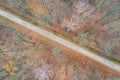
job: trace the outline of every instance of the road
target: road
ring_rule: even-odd
[[[55,35],[40,28],[36,26],[31,24],[31,23],[25,21],[9,13],[2,10],[0,10],[0,15],[6,18],[11,20],[12,21],[17,23],[23,26],[36,32],[48,38],[61,44],[67,47],[80,53],[81,54],[93,59],[94,60],[103,64],[107,66],[108,67],[120,72],[120,66],[110,61],[99,56],[94,54],[94,53],[88,51],[72,43],[67,41],[68,40],[65,40]]]

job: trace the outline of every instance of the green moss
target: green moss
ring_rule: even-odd
[[[10,22],[12,21],[6,18],[5,19],[4,21],[6,22]]]

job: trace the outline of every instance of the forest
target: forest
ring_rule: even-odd
[[[0,6],[3,8],[8,9],[13,12],[27,19],[29,19],[30,22],[37,24],[43,25],[46,29],[50,29],[50,30],[63,36],[78,44],[82,45],[87,48],[94,52],[96,52],[101,55],[106,56],[110,58],[114,59],[119,62],[120,60],[120,13],[120,1],[118,0],[0,0]]]
[[[89,58],[67,48],[67,49],[64,47],[53,41],[51,41],[39,34],[35,32],[25,28],[22,26],[7,19],[0,16],[0,80],[119,80],[120,78],[120,73],[99,63]]]

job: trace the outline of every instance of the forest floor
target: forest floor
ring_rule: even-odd
[[[42,25],[36,22],[32,22],[34,25],[38,26],[43,29],[49,32],[52,32],[53,34],[62,38],[69,41],[70,42],[71,42],[79,46],[92,52],[95,53],[95,54],[100,56],[113,62],[117,64],[119,64],[120,62],[118,57],[118,59],[113,57],[113,55],[109,54],[103,54],[103,53],[98,51],[97,49],[93,48],[88,45],[85,45],[80,43],[75,40],[74,40],[73,36],[76,34],[71,34],[66,32],[65,30],[60,28],[61,27],[55,27],[58,25],[48,28],[50,27],[45,28],[47,27],[44,27],[44,25]],[[2,9],[6,11],[8,11],[8,12],[13,14],[14,13],[15,15],[16,16],[26,21],[27,21],[31,22],[31,20],[30,20],[24,16],[21,17],[16,15],[19,15],[17,14],[16,13],[11,10],[12,11],[9,11],[2,7],[0,7]]]
[[[31,30],[27,29],[22,26],[7,19],[0,16],[0,80],[36,80],[34,79],[43,80],[80,80],[78,79],[85,80],[111,80],[120,79],[120,75],[119,72],[113,70],[83,55],[79,54],[79,53],[68,48],[43,36]]]

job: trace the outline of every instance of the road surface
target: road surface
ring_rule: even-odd
[[[68,40],[65,40],[55,35],[40,28],[31,24],[31,23],[25,21],[13,15],[2,10],[0,10],[0,15],[6,18],[11,20],[12,21],[17,23],[23,26],[36,32],[48,38],[61,44],[69,48],[78,52],[83,55],[90,57],[88,58],[92,58],[92,59],[105,65],[108,67],[109,67],[120,72],[120,66],[110,61],[99,56],[94,54],[94,53],[88,51],[72,43],[67,41]]]

